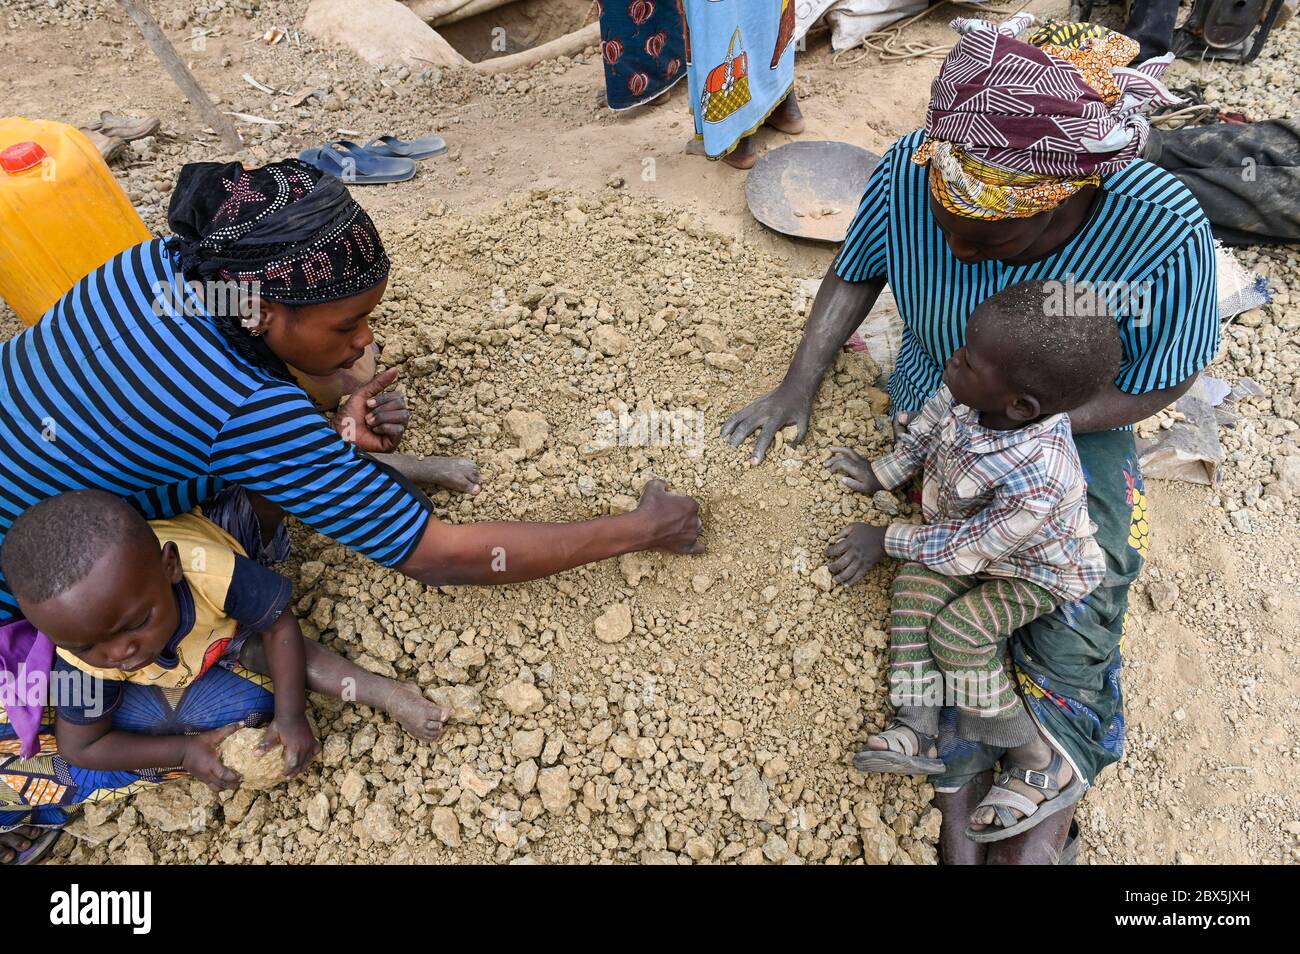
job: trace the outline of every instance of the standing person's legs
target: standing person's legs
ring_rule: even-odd
[[[687,153],[708,155],[740,169],[752,168],[758,157],[754,134],[764,124],[793,135],[803,131],[803,120],[793,91],[795,50],[793,40],[798,18],[793,4],[720,4],[699,0],[684,0],[686,50],[696,143],[688,144]]]
[[[795,90],[792,88],[789,93],[765,120],[764,125],[790,135],[798,135],[805,130],[806,124],[802,116]],[[736,168],[745,169],[751,168],[756,162],[758,157],[757,146],[753,132],[741,139],[733,150],[722,158],[722,161]],[[704,155],[703,146],[697,140],[688,144],[688,153]]]
[[[798,135],[805,130],[806,124],[802,116],[795,90],[792,88],[788,94],[767,118],[764,124],[788,135]]]

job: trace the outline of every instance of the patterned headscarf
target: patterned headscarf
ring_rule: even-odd
[[[1158,81],[1173,56],[1157,57],[1131,69],[1127,66],[1139,52],[1137,42],[1098,25],[1049,20],[1032,30],[1036,18],[1024,12],[1000,24],[976,19],[956,19],[950,25],[963,35],[943,63],[934,82],[926,120],[927,139],[911,158],[920,165],[929,162],[931,194],[949,211],[965,217],[983,219],[1025,218],[1055,207],[1086,186],[1099,184],[1102,176],[1120,169],[1139,157],[1150,127],[1141,111],[1155,105],[1181,102]]]
[[[333,301],[373,288],[387,276],[390,264],[379,235],[371,219],[340,181],[298,160],[291,159],[248,170],[239,163],[193,163],[183,166],[169,207],[168,222],[176,236],[171,247],[180,254],[183,272],[204,280],[219,279],[259,284],[259,294],[266,299],[298,306]]]

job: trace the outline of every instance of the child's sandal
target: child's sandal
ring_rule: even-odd
[[[888,750],[863,749],[855,754],[853,762],[855,770],[867,774],[937,775],[945,772],[945,765],[940,759],[927,757],[920,753],[932,750],[938,752],[938,737],[920,732],[894,719],[878,734],[889,746]]]

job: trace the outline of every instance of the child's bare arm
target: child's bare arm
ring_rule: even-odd
[[[907,429],[897,433],[894,447],[891,452],[871,461],[847,447],[834,447],[826,465],[831,472],[842,474],[841,483],[855,492],[871,495],[881,490],[897,487],[922,469],[938,427],[951,407],[951,401],[945,392],[940,392],[923,406]]]
[[[275,716],[265,735],[261,748],[268,749],[279,743],[284,745],[287,775],[295,774],[308,764],[320,746],[306,718],[306,665],[302,631],[298,621],[291,611],[286,610],[261,636],[262,645],[274,689]]]
[[[76,724],[60,717],[56,722],[56,738],[60,754],[67,763],[83,768],[111,771],[139,771],[147,769],[180,767],[215,790],[238,788],[240,776],[222,764],[217,753],[220,742],[241,726],[234,724],[192,736],[179,735],[153,736],[114,729],[109,718],[90,724]]]

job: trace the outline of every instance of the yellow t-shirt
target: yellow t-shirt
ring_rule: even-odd
[[[61,659],[76,668],[107,681],[150,685],[168,689],[185,689],[220,658],[240,631],[260,631],[276,619],[289,598],[289,580],[249,560],[245,550],[235,539],[196,510],[176,517],[148,522],[161,543],[175,543],[185,578],[176,588],[181,607],[180,640],[170,643],[157,662],[131,672],[114,669],[98,670],[70,652],[59,649]]]

